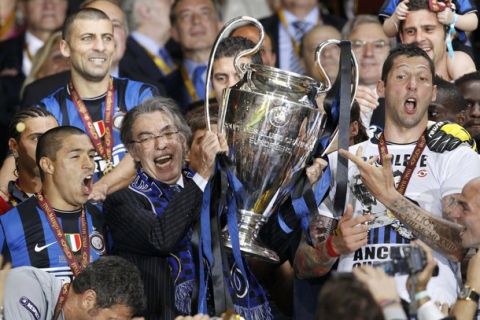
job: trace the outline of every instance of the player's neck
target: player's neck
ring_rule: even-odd
[[[53,181],[45,180],[42,187],[43,193],[48,202],[52,208],[62,211],[75,211],[81,209],[82,204],[74,204],[70,203],[64,199],[57,188],[53,185]]]
[[[102,95],[106,93],[107,91],[110,78],[109,74],[105,76],[102,80],[98,81],[90,81],[85,79],[76,73],[77,72],[72,71],[72,75],[71,77],[73,85],[79,96],[83,99],[90,98],[94,98]]]
[[[426,120],[423,126],[423,122],[419,123],[417,126],[409,128],[397,125],[393,125],[386,120],[384,134],[385,140],[392,143],[405,144],[413,142],[419,139],[425,130],[427,125]]]
[[[75,320],[79,319],[80,316],[76,306],[79,306],[81,303],[80,299],[80,295],[75,294],[73,291],[72,285],[70,285],[69,291],[64,305],[62,311],[63,311],[63,315],[65,320]]]
[[[18,177],[17,184],[20,189],[21,190],[26,193],[29,194],[40,192],[42,187],[42,183],[40,177],[36,175],[33,175],[26,170],[19,170],[18,173]]]

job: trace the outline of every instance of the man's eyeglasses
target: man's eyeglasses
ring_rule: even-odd
[[[390,46],[388,42],[384,40],[371,41],[357,40],[353,40],[351,41],[352,45],[352,50],[357,51],[363,50],[367,45],[372,45],[374,51],[383,51],[385,47],[389,47]]]
[[[178,133],[180,131],[176,130],[178,131],[167,131],[162,133],[158,135],[150,134],[145,134],[141,136],[143,137],[137,140],[131,140],[130,143],[137,143],[141,145],[143,147],[150,147],[159,139],[160,139],[165,142],[172,141]]]

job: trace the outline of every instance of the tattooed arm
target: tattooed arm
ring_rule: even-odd
[[[434,216],[427,211],[414,204],[398,192],[394,186],[391,165],[391,155],[387,155],[387,158],[382,161],[384,167],[375,167],[362,160],[360,147],[356,156],[344,150],[340,151],[341,155],[347,158],[356,164],[361,174],[362,180],[372,194],[381,202],[394,213],[394,214],[402,223],[406,224],[417,237],[435,250],[438,250],[451,259],[458,261],[463,257],[464,251],[461,245],[460,233],[464,228],[457,224]],[[441,203],[446,203],[451,200],[447,195]]]
[[[368,228],[364,223],[371,220],[375,217],[368,215],[364,215],[353,217],[353,207],[349,205],[341,218],[338,222],[334,219],[320,215],[316,215],[311,221],[309,229],[313,246],[309,245],[304,236],[296,253],[294,261],[294,266],[296,273],[299,278],[307,278],[323,276],[329,271],[335,262],[338,256],[351,253],[363,246],[367,244]],[[336,254],[332,257],[327,250],[327,239],[331,235],[331,252]],[[336,229],[335,233],[331,232]]]
[[[302,239],[298,248],[297,249],[294,260],[294,267],[297,277],[303,279],[323,276],[330,270],[337,259],[336,257],[331,257],[327,254],[326,247],[326,240],[327,238],[335,227],[337,222],[335,219],[326,217],[321,215],[315,215],[310,223],[309,230],[313,245],[311,245],[307,242],[305,234],[302,235]]]

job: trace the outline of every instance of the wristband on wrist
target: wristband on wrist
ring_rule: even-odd
[[[339,256],[339,255],[335,250],[333,247],[332,240],[333,242],[333,236],[331,235],[328,236],[326,243],[326,248],[328,256],[335,258]]]
[[[429,293],[425,290],[418,292],[415,294],[415,300],[418,301],[423,299],[429,297]]]
[[[451,24],[449,25],[452,27],[454,27],[456,24],[458,20],[458,14],[454,13],[453,20]]]

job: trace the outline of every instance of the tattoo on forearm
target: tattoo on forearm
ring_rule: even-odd
[[[464,251],[461,245],[460,230],[455,225],[450,222],[431,215],[425,210],[417,206],[403,197],[394,201],[389,208],[402,223],[406,224],[419,239],[423,241],[434,249],[439,251],[446,255],[453,260],[458,261],[462,258]]]
[[[333,258],[328,255],[325,247],[326,241],[320,243],[315,247],[313,247],[307,243],[304,236],[296,252],[294,263],[294,267],[296,274],[299,278],[310,278],[319,277],[325,275],[332,267],[336,260],[336,258]]]

